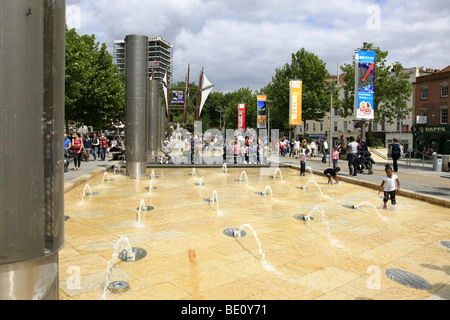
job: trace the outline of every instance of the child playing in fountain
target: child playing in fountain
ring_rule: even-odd
[[[300,155],[300,168],[301,168],[300,172],[300,176],[305,176],[306,168],[306,159],[307,157],[311,159],[308,155],[309,153],[309,149],[302,149],[302,151]]]
[[[391,198],[391,204],[394,205],[396,204],[396,198],[395,200],[396,192],[399,193],[400,189],[400,182],[398,176],[394,174],[390,165],[386,165],[385,168],[386,175],[383,180],[380,186],[378,194],[380,193],[384,186],[384,194],[383,203],[384,201],[383,209],[386,210],[387,208],[387,203]]]
[[[337,176],[337,173],[340,172],[340,167],[335,167],[337,168],[329,168],[324,171],[324,173],[328,178],[328,184],[333,184],[332,181],[333,177],[335,181],[337,183],[339,183]]]

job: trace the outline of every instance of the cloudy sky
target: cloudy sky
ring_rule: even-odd
[[[373,43],[389,53],[388,63],[400,62],[406,67],[419,67],[442,69],[450,64],[450,9],[449,0],[420,1],[416,0],[383,0],[379,1],[361,0],[251,0],[67,0],[67,24],[82,34],[95,34],[98,41],[106,44],[113,55],[113,40],[124,39],[127,34],[137,34],[162,37],[173,45],[173,81],[184,81],[189,64],[191,68],[191,80],[197,83],[202,67],[211,82],[216,85],[215,91],[228,92],[247,86],[252,90],[259,90],[270,82],[275,70],[290,62],[291,54],[303,48],[315,54],[326,63],[328,71],[336,75],[338,64],[350,63],[354,50],[362,46],[363,42]]]

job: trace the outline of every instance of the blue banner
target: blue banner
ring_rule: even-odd
[[[367,119],[371,120],[374,119],[374,84],[375,62],[376,53],[373,51],[359,51],[357,54],[357,63],[358,69],[356,70],[357,84],[357,96],[356,119]]]

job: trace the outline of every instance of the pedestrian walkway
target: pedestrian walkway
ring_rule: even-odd
[[[80,167],[80,171],[74,171],[74,166],[73,159],[69,159],[70,163],[68,172],[64,173],[64,190],[65,192],[71,189],[80,183],[84,182],[90,179],[94,176],[107,170],[113,168],[116,163],[121,161],[112,160],[112,156],[107,156],[105,161],[98,160],[93,160],[91,156],[90,161],[82,161]]]
[[[450,172],[434,171],[432,167],[419,164],[415,165],[407,165],[400,161],[398,173],[396,173],[399,178],[401,187],[400,192],[402,195],[436,204],[442,205],[450,208]],[[367,172],[359,174],[355,177],[348,177],[349,171],[347,160],[340,159],[338,164],[342,171],[337,175],[341,180],[373,188],[378,188],[385,174],[385,165],[389,163],[392,167],[392,160],[377,159],[373,169],[373,174],[369,175]],[[322,157],[314,157],[307,160],[306,166],[309,167],[317,173],[323,173],[324,170],[330,167],[329,163],[325,164],[321,162]],[[280,164],[287,164],[299,167],[300,164],[298,159],[287,157],[279,157]]]

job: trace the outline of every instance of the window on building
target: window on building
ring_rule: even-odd
[[[425,116],[426,118],[427,114],[427,109],[421,109],[420,112],[420,116]]]
[[[440,112],[440,123],[443,124],[448,124],[448,107],[446,108],[442,108]]]
[[[449,84],[445,83],[441,85],[441,97],[448,97],[448,85]]]
[[[313,123],[312,132],[315,132],[316,130],[316,123]]]
[[[396,131],[400,131],[401,126],[401,122],[402,121],[398,120],[396,126],[396,128],[397,126]]]
[[[319,125],[320,130],[318,131],[323,132],[324,131],[323,124],[323,122],[320,122]]]
[[[336,133],[338,130],[338,122],[336,121],[334,123],[334,127],[333,129]]]
[[[348,131],[348,122],[346,121],[344,121],[343,125],[344,123],[344,132]]]
[[[338,116],[338,111],[335,107],[334,112],[334,116]]]
[[[308,132],[309,130],[309,123],[305,123],[305,132]]]
[[[428,99],[428,87],[422,87],[421,92],[421,99],[424,100]]]
[[[372,125],[372,130],[374,131],[378,131],[378,123],[374,121]]]

